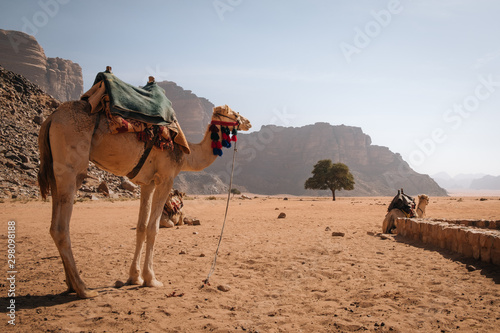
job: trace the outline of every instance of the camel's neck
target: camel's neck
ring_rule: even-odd
[[[417,208],[417,216],[420,217],[424,217],[425,215],[425,211],[427,204],[425,201],[419,201]]]
[[[181,171],[200,171],[204,169],[209,166],[216,160],[217,156],[213,154],[213,150],[211,146],[212,142],[210,135],[211,133],[207,127],[204,137],[200,143],[196,144],[189,143],[191,153],[185,156],[184,162]]]

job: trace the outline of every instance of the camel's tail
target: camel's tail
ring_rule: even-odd
[[[46,199],[49,193],[51,186],[55,181],[53,167],[53,162],[51,149],[49,135],[52,117],[50,116],[41,126],[38,139],[40,155],[40,165],[38,175],[38,181],[42,198]]]

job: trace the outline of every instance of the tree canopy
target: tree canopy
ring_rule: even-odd
[[[321,160],[316,163],[312,172],[313,176],[307,179],[305,183],[305,189],[326,190],[328,189],[332,191],[333,202],[336,198],[335,195],[335,190],[353,190],[355,184],[353,175],[350,172],[348,166],[342,163],[333,163],[328,159]]]

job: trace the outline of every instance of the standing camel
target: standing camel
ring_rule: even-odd
[[[56,110],[41,126],[39,138],[40,158],[39,183],[42,197],[46,198],[50,188],[52,195],[52,218],[50,232],[61,256],[66,276],[67,292],[75,292],[81,299],[98,296],[98,291],[88,289],[80,277],[76,266],[71,247],[69,228],[75,194],[86,177],[89,160],[94,162],[97,166],[118,176],[130,175],[131,170],[136,170],[145,152],[145,145],[137,139],[135,133],[110,134],[106,117],[91,113],[91,105],[85,101],[72,101],[61,104]],[[138,172],[131,181],[141,186],[141,195],[138,222],[136,232],[136,247],[129,273],[128,284],[158,287],[164,285],[156,278],[153,268],[153,259],[155,239],[159,229],[159,224],[164,205],[173,184],[174,179],[180,171],[200,171],[212,164],[216,158],[213,151],[209,127],[200,143],[189,145],[191,153],[186,155],[176,143],[173,150],[152,149]],[[221,124],[232,124],[245,131],[251,128],[250,122],[228,107],[213,108],[212,123],[220,130]],[[140,266],[142,249],[146,240],[146,245],[144,266],[142,272]]]
[[[395,224],[397,218],[405,218],[408,216],[404,212],[399,209],[394,208],[387,213],[383,222],[383,233],[391,233],[392,230],[396,228],[396,222]],[[425,213],[426,207],[429,202],[429,197],[424,194],[418,196],[418,200],[419,199],[416,211],[417,218],[423,218],[426,216]]]

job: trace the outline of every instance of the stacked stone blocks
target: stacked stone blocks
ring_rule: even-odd
[[[402,237],[456,252],[468,257],[497,265],[500,265],[500,221],[476,220],[458,220],[403,218],[398,218],[396,222],[397,232]]]

